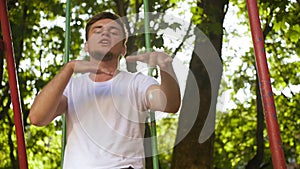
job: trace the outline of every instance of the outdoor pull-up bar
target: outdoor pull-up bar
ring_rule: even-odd
[[[64,52],[64,56],[63,60],[64,64],[68,64],[66,63],[69,62],[70,44],[71,39],[70,30],[70,19],[71,1],[69,0],[67,0],[66,5],[66,14],[65,19],[66,17],[65,26],[65,41]],[[63,114],[62,117],[62,140],[61,157],[61,168],[63,169],[64,157],[66,142],[67,142],[66,135],[66,123],[65,114]]]
[[[263,105],[266,122],[268,134],[270,142],[270,146],[272,157],[272,161],[274,169],[286,169],[285,161],[279,129],[277,118],[274,101],[273,93],[272,91],[266,56],[264,45],[264,39],[259,18],[258,9],[256,0],[247,0],[247,4],[249,16],[251,32],[254,46],[255,54],[256,64],[259,80],[259,85],[262,98]]]
[[[272,160],[274,169],[286,169],[285,159],[284,156],[277,118],[275,107],[274,100],[270,79],[264,46],[264,40],[262,32],[258,13],[258,9],[256,0],[247,0],[248,11],[249,15],[250,24],[252,37],[254,45],[256,64],[258,73],[260,88],[265,115],[269,139],[270,139],[270,147],[272,156]],[[24,130],[22,120],[20,103],[19,96],[17,79],[15,67],[13,48],[12,43],[11,34],[7,12],[7,6],[5,0],[0,0],[0,17],[3,40],[4,41],[0,40],[0,49],[5,50],[6,56],[8,73],[9,79],[10,91],[12,102],[14,114],[14,120],[16,129],[16,133],[18,148],[18,157],[19,161],[20,169],[28,169],[28,164],[27,159],[25,142],[24,135]],[[145,42],[149,45],[151,43]],[[155,156],[158,154],[152,154]],[[68,38],[68,33],[66,38]],[[156,137],[155,135],[151,137]]]
[[[27,169],[28,167],[27,159],[25,142],[24,135],[24,130],[22,120],[22,116],[19,97],[18,85],[15,66],[14,55],[11,35],[10,26],[8,18],[7,6],[5,0],[0,0],[0,19],[2,31],[3,39],[3,49],[5,52],[6,57],[8,74],[11,99],[13,107],[14,115],[14,121],[16,130],[18,157],[19,161],[20,169]]]

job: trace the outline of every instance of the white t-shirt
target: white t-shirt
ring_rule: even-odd
[[[68,112],[66,113],[67,131],[67,141],[64,160],[64,169],[118,169],[132,166],[134,169],[144,168],[144,147],[143,149],[144,124],[147,116],[146,109],[146,91],[149,86],[158,83],[152,78],[139,73],[130,73],[121,71],[114,77],[110,80],[103,82],[95,82],[90,79],[89,74],[85,74],[75,78],[72,78],[63,94],[68,98]]]

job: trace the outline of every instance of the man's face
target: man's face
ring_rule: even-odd
[[[92,25],[88,33],[88,40],[85,44],[85,51],[89,53],[91,57],[92,57],[97,60],[102,60],[113,59],[110,57],[117,57],[121,54],[125,54],[126,50],[126,46],[123,44],[123,40],[124,34],[123,36],[122,28],[118,23],[111,19],[103,19],[98,21],[93,24]],[[104,56],[108,56],[106,57],[104,59]]]

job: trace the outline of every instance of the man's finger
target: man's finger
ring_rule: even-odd
[[[146,60],[146,55],[144,54],[140,55],[135,55],[127,56],[126,59],[127,61],[132,62],[138,61],[145,62]]]
[[[156,60],[158,56],[158,54],[154,52],[153,52],[148,55],[150,55],[149,58],[148,62],[149,66],[153,68],[154,67],[156,66]]]

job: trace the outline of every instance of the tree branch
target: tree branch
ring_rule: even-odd
[[[266,37],[272,29],[273,27],[274,26],[269,24],[271,24],[271,19],[272,21],[274,9],[272,8],[269,15],[267,15],[271,17],[267,17],[265,27],[263,29],[263,36],[265,40],[266,38]]]
[[[192,20],[190,20],[190,23],[187,31],[181,42],[177,48],[175,50],[172,55],[173,59],[175,57],[177,53],[183,45],[183,44],[188,37],[189,37],[189,33],[191,29],[192,25]]]

